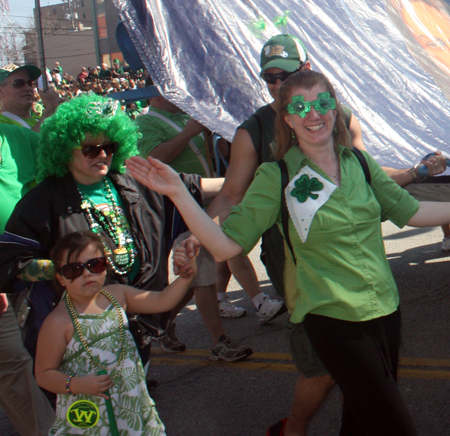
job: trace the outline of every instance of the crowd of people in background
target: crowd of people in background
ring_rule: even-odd
[[[49,88],[53,89],[61,98],[66,100],[71,99],[85,93],[105,96],[109,94],[138,89],[153,84],[153,82],[145,69],[135,71],[128,67],[121,67],[119,59],[114,59],[112,68],[108,68],[107,64],[103,63],[99,66],[81,67],[81,71],[75,77],[64,71],[59,62],[55,62],[55,67],[51,70],[47,69],[47,77]],[[146,113],[148,106],[147,101],[138,101],[122,107],[133,120],[142,113]],[[43,108],[37,85],[35,88],[35,102],[32,109],[35,117],[39,118],[42,114]]]

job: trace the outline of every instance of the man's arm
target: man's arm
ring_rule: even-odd
[[[42,124],[44,120],[52,115],[56,110],[59,105],[66,100],[59,98],[59,94],[54,91],[49,89],[48,91],[40,91],[39,94],[42,100],[43,105],[45,109],[40,120],[31,130],[35,131],[35,132],[39,133]]]
[[[417,173],[417,168],[413,167],[414,168],[399,169],[388,167],[382,167],[385,172],[400,186],[403,187],[420,179]],[[426,165],[430,176],[435,176],[445,171],[447,165],[446,163],[446,159],[440,151],[436,151],[435,156],[431,156],[428,160],[424,160],[420,163]],[[361,150],[366,150],[366,149],[363,143],[361,127],[359,122],[356,117],[352,114],[349,131],[352,138],[352,145]]]
[[[183,130],[172,139],[155,145],[156,138],[148,132],[146,132],[145,126],[139,118],[137,120],[140,132],[143,134],[143,138],[139,141],[138,146],[141,156],[145,158],[149,156],[157,159],[169,165],[183,150],[192,138],[200,134],[204,130],[204,126],[199,123],[194,119],[190,119]],[[146,154],[144,157],[143,152]]]
[[[217,222],[223,223],[230,213],[231,207],[240,203],[252,181],[258,165],[258,157],[249,134],[245,129],[238,129],[232,142],[230,163],[228,167],[225,181],[222,188],[210,205],[207,210],[207,214]]]
[[[355,117],[353,113],[352,115],[349,128],[349,132],[352,139],[352,146],[360,150],[366,150],[366,149],[363,143],[362,132],[360,124],[356,117]]]
[[[223,178],[202,178],[201,181],[201,185],[203,193],[203,196],[205,200],[213,199],[220,191],[223,185],[225,179]]]
[[[420,178],[417,174],[417,166],[407,169],[397,169],[386,167],[382,167],[389,176],[398,184],[403,187],[411,183],[420,181]],[[435,152],[435,155],[426,160],[422,160],[419,164],[424,164],[427,168],[430,177],[440,174],[445,171],[447,167],[447,163],[446,159],[439,150]]]

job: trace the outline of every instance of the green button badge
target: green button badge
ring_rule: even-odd
[[[80,400],[73,403],[70,407],[67,412],[67,419],[70,424],[75,427],[80,428],[89,428],[95,426],[98,422],[100,415],[99,410],[95,403],[85,400]]]

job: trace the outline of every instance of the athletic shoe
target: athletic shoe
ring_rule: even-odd
[[[244,308],[238,307],[233,304],[227,299],[218,302],[220,314],[221,317],[226,318],[238,318],[243,316],[246,314],[246,310]]]
[[[285,418],[270,427],[267,431],[266,436],[284,436],[284,430],[287,422],[287,418]]]
[[[450,251],[450,237],[445,237],[442,242],[441,249],[443,251]]]
[[[232,362],[240,360],[245,358],[249,356],[253,353],[252,349],[238,344],[234,342],[228,337],[222,335],[219,339],[218,343],[212,350],[209,359],[213,361],[219,361]]]
[[[262,303],[256,310],[256,314],[259,319],[261,325],[265,324],[270,321],[274,319],[286,311],[283,301],[275,300],[270,299],[269,297],[265,296]]]
[[[169,354],[182,352],[186,349],[186,345],[180,342],[177,337],[175,331],[176,324],[172,323],[167,330],[165,334],[159,337],[153,337],[152,339],[159,344],[160,348],[165,352]]]

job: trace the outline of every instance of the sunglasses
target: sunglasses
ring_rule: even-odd
[[[83,155],[87,158],[92,159],[97,157],[103,150],[107,156],[110,156],[117,152],[119,144],[116,142],[111,143],[95,145],[84,145],[75,148],[81,149]]]
[[[17,79],[11,82],[11,83],[14,89],[21,89],[25,87],[27,84],[29,87],[33,87],[33,81],[31,80],[19,79]]]
[[[84,264],[79,262],[71,263],[65,265],[58,270],[58,273],[62,275],[69,280],[73,280],[81,276],[86,267],[91,273],[99,274],[105,271],[107,267],[107,262],[105,257],[98,257],[89,260]]]
[[[296,114],[303,118],[311,111],[312,107],[320,114],[325,115],[327,111],[336,108],[336,100],[330,97],[330,93],[327,92],[323,93],[319,93],[317,100],[311,102],[309,101],[305,101],[304,96],[301,95],[292,97],[292,102],[286,107],[286,111],[290,114]]]
[[[260,76],[266,83],[271,84],[276,84],[276,83],[278,79],[283,82],[284,81],[290,76],[301,70],[302,66],[300,68],[292,72],[288,72],[284,71],[280,73],[276,74],[272,74],[264,72],[261,73]]]

